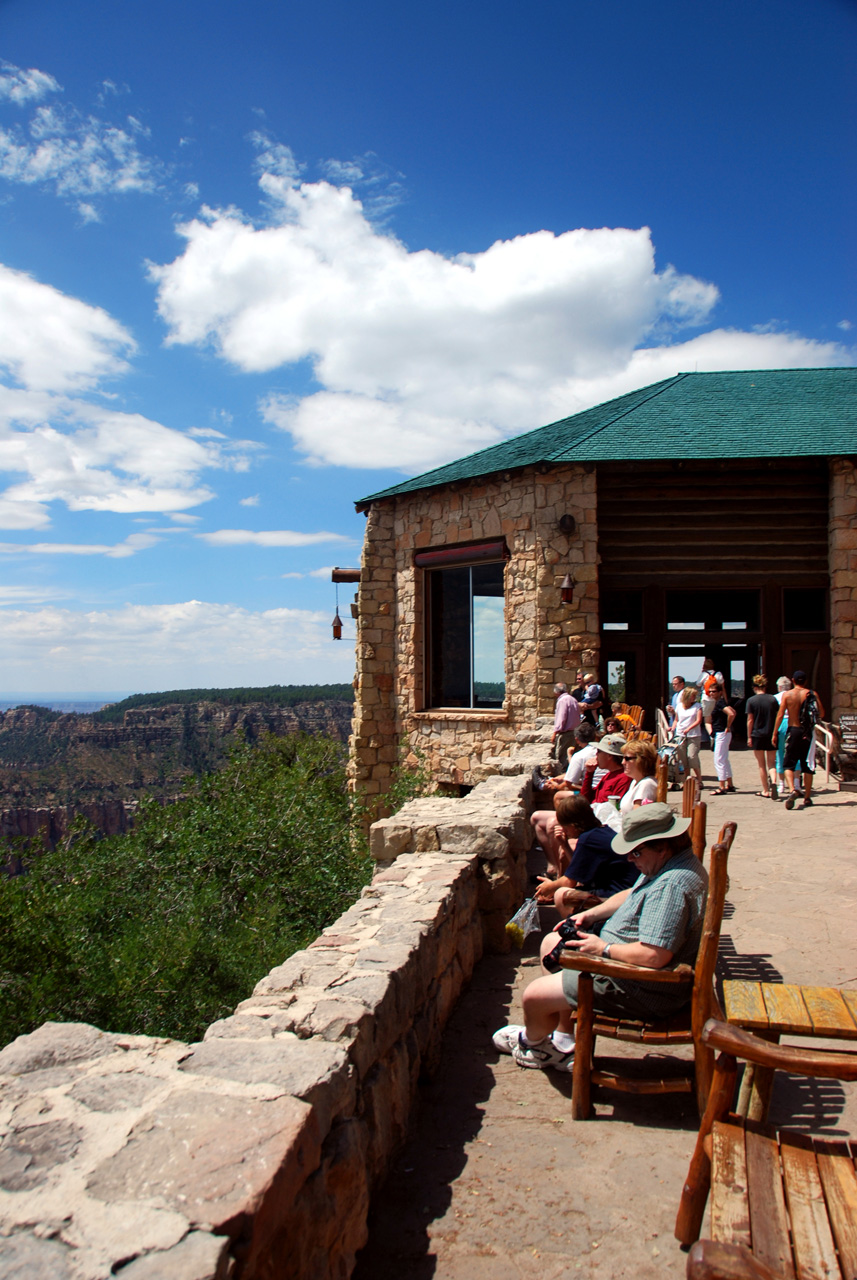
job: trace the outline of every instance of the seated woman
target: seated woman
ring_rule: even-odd
[[[655,746],[648,742],[633,740],[626,744],[623,753],[623,763],[626,776],[632,779],[631,786],[621,798],[619,809],[622,813],[648,802],[655,802],[657,795],[657,783],[655,777],[658,756]]]
[[[615,832],[609,827],[601,824],[595,816],[589,803],[581,797],[564,793],[558,797],[555,817],[558,829],[556,862],[564,873],[557,879],[543,878],[534,896],[539,903],[553,903],[563,917],[595,905],[634,883],[637,874],[626,858],[614,854],[611,847]]]

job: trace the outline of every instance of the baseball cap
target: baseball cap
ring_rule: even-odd
[[[614,836],[611,846],[612,852],[622,855],[630,853],[637,846],[651,840],[662,840],[685,833],[691,825],[691,819],[680,816],[665,803],[656,802],[651,804],[631,809],[623,814],[621,831]]]

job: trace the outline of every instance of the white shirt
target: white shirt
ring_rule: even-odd
[[[701,737],[701,724],[697,725],[694,729],[688,730],[687,726],[694,720],[700,710],[699,701],[692,703],[690,707],[685,707],[680,704],[676,709],[676,730],[679,734],[693,738]]]
[[[598,746],[593,741],[570,756],[565,779],[573,788],[582,786],[586,764],[590,760],[595,758]],[[593,783],[596,787],[606,773],[606,770],[596,768],[593,779]]]
[[[620,812],[625,812],[633,808],[636,801],[655,801],[657,796],[657,781],[655,777],[648,776],[634,782],[622,798],[620,804]]]

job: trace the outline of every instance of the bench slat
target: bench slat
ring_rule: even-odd
[[[725,1243],[751,1246],[750,1222],[747,1195],[747,1180],[743,1128],[719,1122],[713,1126],[712,1141],[711,1231],[714,1239]]]
[[[745,1133],[745,1144],[750,1221],[754,1256],[786,1280],[794,1280],[794,1270],[777,1140],[772,1132],[754,1132],[748,1127]]]
[[[824,1142],[816,1141],[817,1163],[827,1203],[830,1221],[839,1254],[843,1274],[848,1277],[857,1276],[857,1172],[845,1143]]]
[[[796,1134],[782,1133],[780,1146],[787,1203],[791,1225],[795,1258],[799,1280],[839,1280],[840,1272],[830,1228],[821,1180],[811,1142]]]
[[[766,1030],[768,1026],[768,1015],[759,983],[740,980],[724,980],[723,985],[724,1003],[727,1021],[737,1023],[749,1030]]]
[[[857,1027],[840,992],[833,988],[806,987],[802,989],[804,1002],[813,1024],[815,1034],[819,1036],[831,1035],[840,1038],[853,1039],[857,1038]]]
[[[798,986],[764,983],[762,987],[763,998],[768,1012],[770,1031],[812,1035],[813,1031],[813,1023],[802,998],[802,989]]]

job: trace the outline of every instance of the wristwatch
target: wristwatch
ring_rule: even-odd
[[[610,944],[607,944],[604,949],[602,954],[603,958],[610,959]]]

